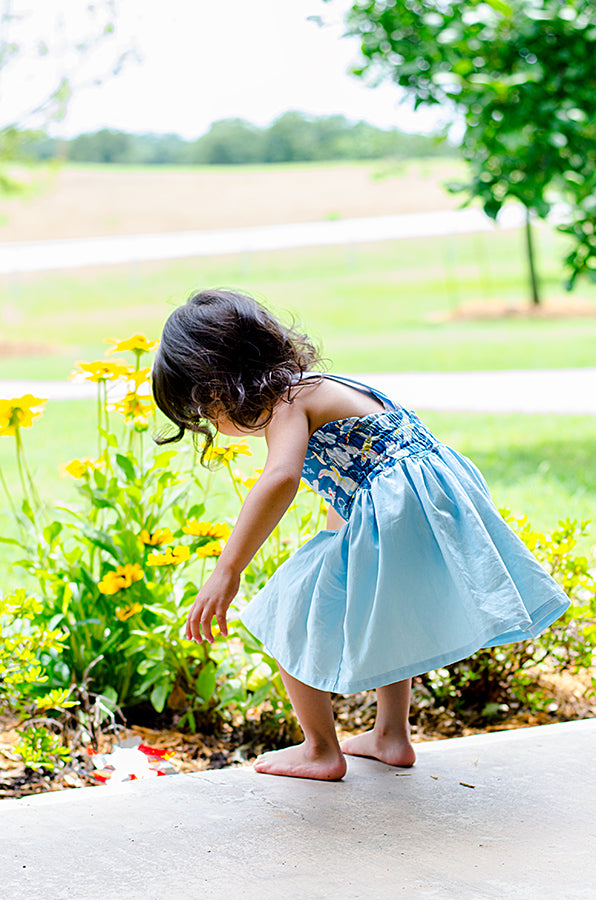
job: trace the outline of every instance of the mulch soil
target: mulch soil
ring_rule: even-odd
[[[154,722],[138,713],[138,723],[117,724],[97,734],[93,750],[100,753],[110,753],[118,743],[131,738],[139,738],[143,744],[170,754],[170,762],[179,774],[250,764],[260,753],[302,740],[296,723],[290,723],[281,728],[267,709],[256,712],[252,718],[225,725],[216,734],[178,732],[165,718]],[[415,685],[411,713],[413,742],[437,740],[485,732],[529,727],[585,718],[596,717],[596,701],[589,672],[579,674],[561,673],[539,674],[537,683],[545,698],[539,711],[502,709],[497,717],[489,721],[471,713],[464,714],[433,705],[425,691]],[[18,737],[14,721],[0,715],[0,798],[20,798],[39,793],[99,785],[88,746],[81,744],[73,755],[73,761],[54,772],[38,771],[25,767],[12,750]],[[333,698],[339,738],[371,728],[374,720],[375,708],[374,691]]]

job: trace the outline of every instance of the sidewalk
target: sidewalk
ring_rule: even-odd
[[[358,374],[349,376],[378,388],[405,406],[418,410],[507,413],[526,413],[596,415],[596,368],[583,369],[470,372],[431,372]],[[15,381],[0,381],[0,397],[8,398],[21,396],[27,393],[53,400],[96,398],[98,386],[88,382],[80,383],[53,381]]]
[[[577,900],[596,896],[596,771],[593,765],[596,719],[417,744],[418,762],[412,770],[396,769],[371,760],[351,758],[347,776],[340,784],[258,775],[250,768],[231,769],[41,795],[27,799],[1,801],[0,825],[3,900],[115,900],[123,897],[141,900],[231,900],[264,900],[330,898],[345,900],[392,900],[397,897],[442,900],[477,900],[481,898],[522,898],[528,900]]]
[[[300,247],[362,244],[373,242],[445,235],[492,232],[498,229],[518,229],[524,224],[523,208],[513,205],[504,207],[499,216],[498,226],[478,208],[367,217],[210,230],[130,235],[102,236],[83,238],[0,243],[0,274],[66,269],[78,267],[211,256],[225,254],[243,254]]]

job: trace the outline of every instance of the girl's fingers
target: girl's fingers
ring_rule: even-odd
[[[185,634],[186,638],[201,643],[205,640],[211,644],[214,642],[214,636],[212,630],[212,621],[215,616],[220,633],[225,637],[228,637],[228,631],[226,614],[226,610],[216,613],[213,609],[209,611],[205,607],[199,614],[199,610],[193,608],[189,614],[186,621]]]
[[[228,634],[226,612],[222,612],[217,614],[216,618],[219,629],[221,633],[226,638]]]
[[[200,620],[193,617],[193,611],[191,610],[186,620],[185,635],[188,640],[194,640],[199,643],[202,643],[203,638],[200,627]]]
[[[213,617],[212,613],[208,617],[204,614],[200,621],[205,639],[211,644],[214,640],[211,627],[211,621]]]

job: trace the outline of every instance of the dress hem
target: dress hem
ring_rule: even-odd
[[[263,643],[268,652],[289,675],[307,685],[316,689],[341,694],[351,694],[380,687],[434,670],[461,661],[479,650],[516,642],[538,636],[569,607],[571,601],[561,602],[561,597],[555,595],[538,609],[532,622],[526,627],[520,627],[495,635],[494,630],[482,632],[475,640],[460,648],[443,653],[425,660],[399,667],[374,676],[354,681],[344,681],[339,677],[323,679],[315,679],[306,675],[295,666],[285,664],[273,647],[264,641],[244,623],[247,628]]]

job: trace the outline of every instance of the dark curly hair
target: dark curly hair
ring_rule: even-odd
[[[170,315],[165,324],[152,370],[152,385],[155,402],[164,415],[178,427],[177,433],[156,435],[155,442],[162,444],[181,440],[186,430],[205,436],[201,461],[214,438],[213,421],[223,414],[236,426],[250,430],[265,426],[271,419],[275,405],[283,398],[288,399],[290,387],[306,372],[321,363],[318,351],[308,338],[293,327],[285,327],[251,296],[227,290],[207,289],[196,294]]]

